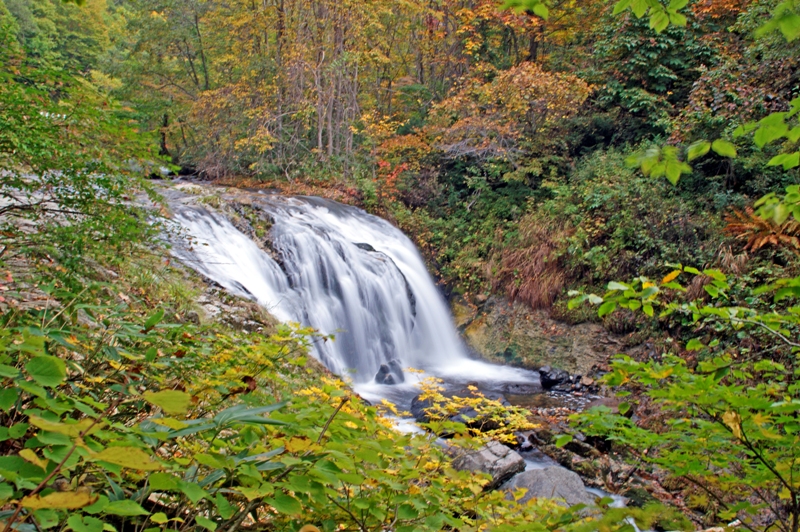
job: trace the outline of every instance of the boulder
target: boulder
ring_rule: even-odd
[[[488,473],[492,478],[491,482],[484,488],[488,490],[496,488],[516,474],[524,471],[526,465],[524,460],[519,454],[508,447],[492,440],[487,445],[476,451],[470,452],[457,458],[453,462],[453,467],[459,470]]]
[[[428,422],[429,418],[427,414],[426,409],[430,408],[434,403],[430,400],[425,400],[421,399],[421,395],[416,395],[411,402],[410,412],[417,422],[424,423]]]
[[[595,498],[586,491],[586,487],[579,476],[575,473],[560,467],[549,467],[542,469],[536,469],[524,472],[512,478],[503,488],[510,492],[523,488],[528,490],[519,502],[525,502],[533,498],[559,499],[569,506],[580,504],[594,505]]]
[[[391,371],[387,364],[381,364],[379,369],[374,378],[376,384],[385,384],[387,379],[387,378],[391,377]],[[393,382],[389,383],[392,384]]]
[[[400,361],[396,359],[393,359],[389,361],[388,365],[396,383],[403,383],[405,380],[404,373]]]
[[[558,385],[569,381],[570,377],[569,373],[563,370],[551,368],[550,366],[545,366],[539,369],[540,379],[542,387],[546,389],[552,388]]]
[[[375,383],[379,384],[392,385],[403,383],[405,380],[404,374],[400,362],[396,359],[392,359],[386,364],[381,364],[379,369],[374,378]]]
[[[601,453],[595,448],[588,444],[574,438],[563,447],[568,450],[584,458],[597,458],[601,456]]]
[[[375,248],[371,245],[367,243],[355,243],[354,245],[359,248],[366,251],[371,252],[376,252]]]

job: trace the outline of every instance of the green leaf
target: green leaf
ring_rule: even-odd
[[[682,165],[676,161],[670,161],[665,164],[665,175],[668,181],[674,186],[679,182],[683,169]]]
[[[642,18],[648,10],[648,4],[647,0],[631,0],[631,8],[634,14],[638,18]]]
[[[617,15],[623,11],[629,8],[631,3],[631,0],[619,0],[615,5],[614,9],[613,10],[613,15]]]
[[[12,486],[7,483],[3,482],[4,483],[0,483],[0,504],[12,498],[14,494],[14,490]]]
[[[88,516],[73,515],[68,518],[67,523],[70,528],[76,532],[102,532],[104,523],[99,519]]]
[[[408,504],[403,504],[398,507],[397,514],[398,518],[402,520],[408,520],[415,519],[419,516],[419,512],[412,506]]]
[[[54,432],[44,431],[39,431],[35,438],[41,443],[47,445],[55,445],[68,446],[73,444],[72,440],[66,435]]]
[[[164,315],[164,309],[159,308],[156,312],[147,319],[144,325],[144,329],[147,331],[151,330],[156,325],[160,322]]]
[[[705,155],[710,151],[711,147],[711,143],[704,140],[700,140],[690,145],[688,149],[687,156],[687,160],[691,161]]]
[[[554,444],[555,446],[560,448],[567,444],[568,443],[573,440],[573,436],[569,434],[563,434],[559,436],[555,440]]]
[[[25,365],[25,369],[30,376],[39,384],[46,387],[54,387],[59,385],[66,377],[66,366],[63,360],[53,356],[46,355],[42,355],[33,358]]]
[[[614,311],[617,307],[617,303],[613,301],[607,301],[600,306],[598,310],[598,317],[602,317]]]
[[[18,346],[19,350],[38,356],[45,355],[45,351],[44,346],[46,338],[29,330],[24,333],[24,342]]]
[[[8,428],[8,432],[9,436],[13,439],[18,439],[24,436],[27,432],[29,427],[29,423],[17,423]]]
[[[128,516],[147,515],[148,513],[140,504],[133,500],[120,500],[109,502],[105,508],[104,513],[113,515],[124,516]]]
[[[730,367],[724,367],[716,370],[714,374],[714,380],[716,381],[720,381],[730,373]]]
[[[545,20],[548,20],[549,16],[549,10],[544,3],[539,3],[533,6],[533,13]]]
[[[676,26],[687,26],[688,20],[686,16],[680,13],[674,13],[670,12],[669,17],[670,23]]]
[[[228,500],[219,493],[217,493],[214,500],[216,506],[220,516],[224,519],[229,519],[235,514],[235,510]]]
[[[705,348],[704,344],[698,340],[693,338],[688,341],[686,345],[686,350],[690,351],[694,351],[699,350]]]
[[[669,25],[670,20],[668,14],[664,11],[657,11],[651,15],[650,20],[650,27],[658,33],[663,32]]]
[[[205,517],[200,515],[196,515],[195,520],[198,525],[212,532],[216,531],[218,524]]]
[[[783,16],[779,21],[779,28],[787,41],[791,42],[800,37],[800,15],[792,13]]]
[[[610,290],[629,290],[630,286],[626,284],[614,281],[612,281],[608,283],[607,289]]]
[[[302,511],[302,506],[298,500],[290,496],[279,492],[274,498],[266,499],[266,502],[278,511],[278,512],[292,516],[299,515]]]
[[[731,143],[722,139],[717,139],[712,143],[711,148],[714,152],[721,156],[730,158],[734,158],[737,156],[737,152],[735,146]]]
[[[145,400],[161,408],[166,413],[170,415],[178,415],[183,414],[187,411],[191,401],[191,396],[185,392],[174,390],[165,390],[158,392],[152,392],[148,391],[143,394]]]
[[[622,402],[617,407],[620,414],[623,415],[627,414],[631,407],[630,403],[626,402]]]
[[[169,522],[169,518],[168,517],[165,513],[161,512],[157,512],[157,513],[151,515],[150,517],[150,521],[157,524],[163,524]]]
[[[179,486],[180,491],[194,504],[195,504],[202,499],[209,497],[209,494],[198,485],[194,483],[190,482],[181,482]]]
[[[795,167],[800,166],[800,151],[791,153],[781,154],[774,157],[766,164],[769,166],[775,166],[782,165],[784,170],[788,170]]]
[[[161,473],[157,472],[149,475],[148,480],[150,487],[153,491],[174,491],[179,489],[180,481],[178,478],[171,474],[167,473]]]
[[[643,304],[642,309],[645,314],[650,317],[653,317],[654,313],[654,312],[653,308],[651,304]]]
[[[16,378],[20,375],[20,371],[15,367],[3,364],[0,364],[0,377],[12,378]]]
[[[16,403],[20,393],[12,388],[7,388],[0,391],[0,409],[8,413],[10,412],[12,408]]]

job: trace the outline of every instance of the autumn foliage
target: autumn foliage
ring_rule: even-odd
[[[745,242],[744,249],[750,251],[757,251],[763,247],[784,248],[790,249],[796,253],[800,252],[800,223],[793,218],[789,218],[783,224],[778,224],[771,220],[757,216],[752,208],[748,207],[743,211],[735,210],[725,217],[727,224],[725,231],[739,240]]]

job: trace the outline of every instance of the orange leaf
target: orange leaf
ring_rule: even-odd
[[[661,284],[665,284],[670,282],[677,278],[680,274],[682,270],[674,270],[669,274],[662,279]]]

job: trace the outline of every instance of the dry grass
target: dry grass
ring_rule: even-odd
[[[543,309],[550,308],[557,296],[563,289],[567,280],[567,275],[559,261],[560,242],[570,233],[562,226],[555,226],[544,224],[530,215],[520,220],[520,244],[504,251],[498,262],[493,263],[492,290],[503,290],[512,301],[517,300],[525,303],[534,309]]]
[[[748,262],[750,258],[746,251],[736,254],[733,250],[731,246],[724,246],[723,244],[718,253],[718,260],[723,270],[732,274],[737,275],[744,273],[747,269]]]
[[[705,286],[709,284],[713,281],[713,278],[705,275],[696,275],[686,288],[686,291],[684,297],[686,301],[692,301],[700,299],[705,300],[707,299],[707,293],[705,290]]]

